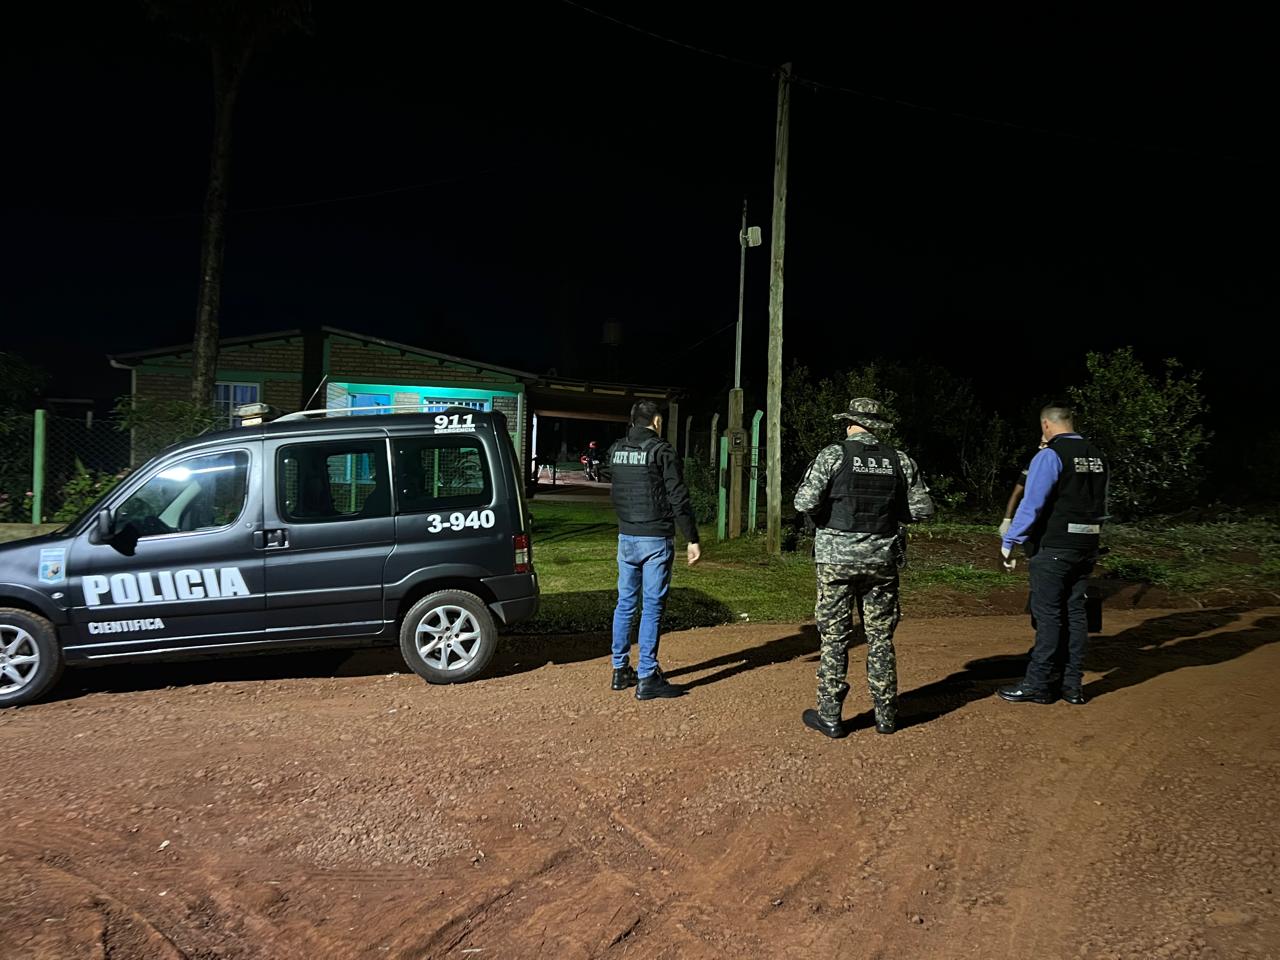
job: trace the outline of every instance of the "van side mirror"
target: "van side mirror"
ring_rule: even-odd
[[[96,538],[99,542],[104,543],[108,542],[112,539],[115,518],[113,512],[110,508],[104,508],[97,514],[96,521]]]

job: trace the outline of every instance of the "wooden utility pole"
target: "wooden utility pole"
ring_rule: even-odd
[[[789,136],[789,103],[791,63],[782,65],[779,75],[772,223],[767,395],[767,542],[769,554],[777,556],[781,555],[781,515],[782,495],[781,472],[781,409],[785,225]]]

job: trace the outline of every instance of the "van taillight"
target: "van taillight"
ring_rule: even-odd
[[[527,574],[532,572],[531,541],[528,534],[513,535],[514,559],[514,571],[518,574]]]

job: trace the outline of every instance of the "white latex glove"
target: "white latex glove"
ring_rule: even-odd
[[[1001,522],[998,527],[998,533],[1002,538],[1008,531],[1012,522],[1012,518],[1006,517]]]
[[[1006,573],[1013,573],[1017,562],[1015,557],[1013,557],[1010,549],[1002,545],[1001,549],[1002,563],[1002,567]]]

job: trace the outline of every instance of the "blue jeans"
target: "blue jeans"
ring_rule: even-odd
[[[641,678],[649,676],[659,668],[657,659],[661,619],[669,590],[674,559],[674,543],[672,538],[634,536],[620,533],[618,548],[618,600],[613,622],[612,662],[615,669],[628,665],[632,630],[638,606],[642,605],[639,632],[639,660],[637,672]]]

